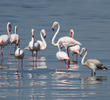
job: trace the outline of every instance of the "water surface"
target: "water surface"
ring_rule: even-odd
[[[24,0],[20,1],[16,0],[4,0],[0,2],[0,34],[6,34],[6,26],[7,22],[12,22],[12,31],[14,31],[14,25],[18,25],[18,33],[21,39],[20,44],[21,48],[25,48],[28,44],[31,39],[31,29],[34,28],[35,30],[35,36],[36,40],[40,39],[40,31],[42,28],[46,29],[47,35],[46,40],[48,45],[46,50],[38,53],[38,59],[37,66],[33,66],[31,58],[31,52],[25,51],[24,64],[22,68],[20,65],[17,65],[17,61],[13,55],[9,56],[9,46],[5,47],[4,56],[4,61],[3,65],[0,65],[0,99],[3,100],[74,100],[109,100],[110,96],[110,77],[109,75],[110,71],[97,71],[97,77],[90,77],[90,71],[84,66],[80,65],[81,57],[78,64],[71,64],[68,70],[65,69],[65,66],[63,62],[63,70],[59,71],[59,64],[56,58],[56,52],[59,50],[51,45],[51,40],[54,33],[51,29],[51,26],[54,21],[59,21],[61,27],[60,34],[58,34],[57,39],[65,35],[69,35],[69,29],[72,28],[75,30],[75,39],[79,41],[83,44],[82,47],[86,47],[88,50],[88,58],[95,58],[101,60],[109,69],[110,47],[109,49],[110,38],[109,40],[110,34],[110,12],[109,14],[110,8],[110,1],[108,0],[57,0],[59,1],[53,0]],[[16,73],[16,71],[18,68],[20,72]]]

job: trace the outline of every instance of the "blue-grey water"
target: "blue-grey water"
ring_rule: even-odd
[[[90,77],[91,74],[87,67],[80,65],[81,58],[79,57],[79,64],[71,64],[68,70],[65,69],[65,66],[63,62],[63,70],[57,71],[60,67],[57,59],[56,58],[56,52],[58,51],[57,47],[52,47],[51,40],[54,34],[55,33],[51,30],[51,26],[54,21],[58,21],[61,26],[60,32],[57,37],[57,39],[65,35],[69,35],[69,29],[72,28],[75,30],[75,39],[82,43],[82,47],[86,47],[88,50],[88,58],[95,58],[101,60],[104,64],[106,66],[110,69],[110,46],[109,48],[110,40],[110,0],[0,0],[0,34],[7,34],[6,30],[6,26],[7,22],[12,22],[12,31],[14,31],[14,26],[17,25],[18,27],[18,33],[20,36],[20,46],[22,49],[26,47],[31,39],[31,29],[34,28],[35,30],[35,36],[36,40],[40,40],[40,31],[43,27],[46,31],[47,35],[46,39],[47,43],[47,49],[38,53],[38,60],[37,67],[32,65],[31,52],[27,51],[24,51],[25,54],[24,59],[23,67],[20,67],[20,65],[17,65],[17,61],[13,55],[9,56],[9,46],[6,46],[4,52],[4,60],[3,65],[0,65],[0,100],[109,100],[110,96],[110,70],[106,71],[97,71],[96,77]],[[17,74],[16,72],[17,68],[19,70]]]

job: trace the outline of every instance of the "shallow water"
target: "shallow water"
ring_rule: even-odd
[[[57,37],[57,39],[65,35],[69,35],[69,29],[72,28],[75,30],[75,39],[79,41],[83,44],[82,47],[86,47],[88,50],[88,58],[96,58],[100,60],[109,68],[109,64],[110,50],[109,46],[110,41],[109,36],[110,38],[110,12],[109,14],[110,8],[110,1],[108,0],[58,0],[60,1],[52,0],[24,0],[20,1],[16,0],[4,0],[0,2],[0,34],[6,33],[6,25],[9,20],[12,24],[12,29],[14,32],[14,25],[18,25],[18,31],[21,40],[20,43],[21,48],[25,48],[28,44],[31,38],[31,29],[34,28],[36,32],[35,31],[35,36],[36,40],[40,39],[40,31],[42,28],[46,29],[47,36],[46,39],[48,45],[46,50],[38,53],[38,60],[37,65],[33,66],[32,63],[31,52],[25,51],[25,54],[23,67],[17,65],[17,61],[13,55],[9,56],[9,46],[5,47],[4,56],[4,61],[3,65],[0,65],[0,99],[5,100],[64,100],[74,100],[72,99],[79,100],[108,100],[110,96],[110,75],[109,77],[110,70],[106,71],[97,71],[97,77],[90,77],[90,71],[84,66],[80,65],[81,57],[78,64],[73,64],[71,63],[70,67],[67,71],[63,62],[63,69],[59,71],[59,64],[56,58],[56,53],[58,49],[51,45],[51,40],[54,33],[51,29],[51,25],[55,20],[60,22],[61,28],[60,33]],[[19,70],[17,74],[16,72],[17,68]]]

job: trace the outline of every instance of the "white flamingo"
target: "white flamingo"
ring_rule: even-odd
[[[87,55],[87,53],[88,53],[86,48],[82,48],[80,53],[81,57],[83,52],[85,53],[83,57],[82,58],[81,64],[88,67],[91,71],[91,75],[94,76],[96,73],[96,69],[106,70],[109,69],[105,67],[99,60],[95,59],[89,59],[86,61],[84,61]]]
[[[36,53],[36,60],[37,58],[37,52],[41,50],[45,50],[47,46],[47,44],[45,40],[46,34],[46,33],[45,29],[41,29],[40,34],[41,40],[37,40],[35,44],[34,45],[35,49],[34,49]]]
[[[34,63],[34,49],[35,51],[34,46],[34,41],[35,43],[34,38],[34,34],[35,30],[33,28],[32,31],[32,36],[31,40],[28,45],[25,49],[26,49],[32,52],[32,53],[33,65]]]
[[[16,50],[17,42],[18,40],[18,45],[20,40],[17,30],[17,26],[15,26],[15,31],[12,35],[11,33],[10,40],[10,55],[11,53],[12,44],[15,44],[15,47],[14,52]]]
[[[70,59],[67,53],[63,51],[61,51],[61,46],[60,48],[61,44],[58,44],[58,48],[59,50],[56,54],[57,59],[60,61],[65,61],[66,66],[67,70],[69,68],[70,60]],[[62,65],[60,62],[60,67],[61,69]]]
[[[23,61],[24,55],[24,51],[20,48],[19,48],[18,44],[19,46],[19,41],[16,41],[17,49],[16,47],[15,54],[16,59],[17,57],[18,63],[19,65],[19,59],[21,59],[21,67],[23,67]]]
[[[73,59],[75,53],[76,55],[76,61],[78,61],[78,56],[80,49],[80,45],[74,45],[76,46],[72,46],[69,48],[72,53],[72,61],[74,61],[74,57]],[[74,39],[74,30],[72,29],[71,28],[69,32],[70,36],[71,37]]]
[[[59,43],[61,43],[63,48],[64,46],[68,55],[68,47],[70,47],[76,45],[81,45],[81,43],[68,36],[64,36],[60,38],[57,42],[58,43],[55,43],[55,39],[57,35],[59,32],[60,28],[60,24],[56,21],[55,21],[52,26],[52,29],[53,31],[55,27],[58,26],[57,30],[54,35],[52,39],[52,45],[54,46],[58,46]]]
[[[8,35],[0,35],[0,42],[1,50],[0,54],[1,58],[1,65],[3,62],[3,54],[4,48],[8,43],[9,45],[10,40],[9,42],[10,38],[11,27],[11,23],[9,22],[8,21],[7,28]]]

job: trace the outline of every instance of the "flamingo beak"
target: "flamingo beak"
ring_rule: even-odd
[[[46,35],[43,37],[46,38]]]
[[[54,31],[54,26],[52,25],[51,29]]]

